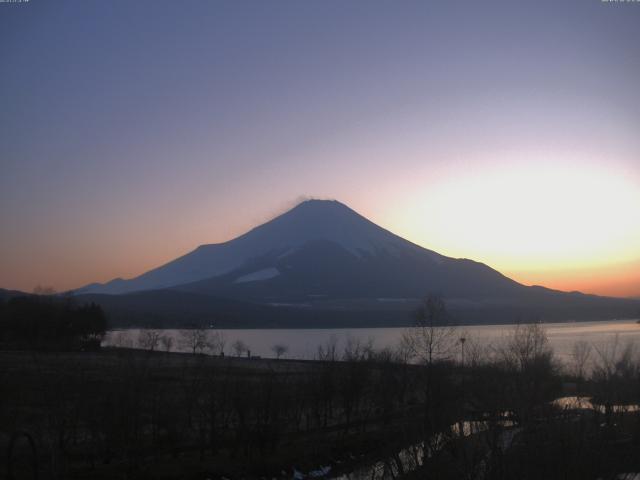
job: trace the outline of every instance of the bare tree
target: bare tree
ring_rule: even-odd
[[[409,348],[414,358],[418,359],[423,364],[431,365],[434,361],[448,358],[456,343],[455,328],[450,324],[444,300],[440,297],[435,295],[429,295],[421,304],[415,313],[415,327],[405,332],[403,340],[404,348]]]
[[[607,424],[612,422],[611,414],[616,410],[620,410],[622,405],[638,402],[637,381],[640,376],[640,360],[636,346],[633,342],[622,343],[617,334],[613,340],[604,344],[594,346],[595,354],[592,377],[594,393],[593,400],[604,407]]]
[[[494,351],[490,345],[485,345],[468,334],[466,334],[464,338],[466,339],[464,343],[464,365],[466,366],[475,367],[481,364],[490,362],[491,358],[491,353]],[[462,351],[462,344],[461,349]]]
[[[146,350],[154,351],[158,346],[160,342],[160,333],[156,330],[144,330],[139,333],[138,339],[138,345],[142,348]]]
[[[342,358],[345,361],[358,361],[367,359],[371,359],[374,355],[374,342],[372,338],[370,338],[365,342],[364,342],[357,338],[348,335],[346,342]]]
[[[130,335],[128,331],[119,331],[115,336],[112,341],[114,346],[121,348],[133,348],[133,340]]]
[[[553,351],[550,346],[546,333],[540,323],[532,323],[524,325],[518,325],[508,339],[506,344],[502,350],[503,359],[517,369],[522,371],[541,361],[550,361],[553,356]]]
[[[429,295],[423,301],[415,313],[415,327],[405,332],[403,342],[410,352],[412,357],[424,366],[420,381],[422,393],[422,406],[424,414],[422,424],[422,435],[426,445],[425,452],[436,448],[437,437],[435,433],[441,430],[445,417],[442,405],[452,405],[444,399],[448,390],[446,375],[437,362],[448,359],[457,341],[454,328],[449,322],[449,317],[446,311],[445,303],[441,297],[434,295]]]
[[[337,348],[338,340],[335,335],[331,335],[331,337],[327,341],[325,345],[319,345],[317,351],[317,359],[321,361],[329,361],[334,362],[337,358]]]
[[[508,339],[507,343],[501,348],[498,356],[500,365],[508,375],[505,383],[508,387],[506,391],[507,401],[511,403],[511,409],[521,425],[529,424],[534,420],[536,407],[551,400],[558,392],[561,386],[558,382],[556,373],[557,369],[553,351],[549,343],[546,332],[540,322],[531,324],[518,325]]]
[[[587,372],[592,350],[592,345],[583,340],[573,343],[571,358],[571,372],[577,379],[584,379]]]
[[[194,355],[197,353],[202,353],[204,349],[208,347],[208,334],[207,329],[195,328],[193,329],[189,329],[181,330],[179,334],[180,336],[180,343],[182,347],[191,351]]]
[[[248,347],[242,340],[238,339],[232,344],[232,348],[235,353],[238,357],[242,356],[243,353],[248,351]]]
[[[57,292],[56,291],[53,287],[49,286],[37,285],[38,286],[34,287],[33,292],[36,295],[45,296],[49,296],[53,295]]]
[[[208,336],[207,342],[207,346],[210,352],[214,355],[224,355],[224,351],[226,344],[226,339],[223,333],[218,331],[214,332],[210,332]]]
[[[413,338],[410,332],[405,332],[400,338],[396,346],[395,351],[395,355],[398,360],[398,362],[404,365],[409,364],[414,356],[414,345]]]
[[[167,353],[171,351],[173,347],[174,339],[169,335],[165,335],[161,336],[160,341],[164,349]]]
[[[276,356],[277,359],[281,359],[279,358],[288,352],[288,346],[281,344],[274,344],[271,349]]]

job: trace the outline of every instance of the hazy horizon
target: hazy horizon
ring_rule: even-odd
[[[637,82],[640,77],[640,4],[632,2],[570,1],[507,2],[279,2],[137,2],[32,1],[0,4],[2,74],[0,216],[1,225],[0,287],[30,291],[39,283],[62,291],[119,277],[132,278],[205,244],[225,242],[283,212],[305,197],[337,199],[377,224],[410,241],[447,256],[468,258],[484,263],[521,283],[620,297],[640,296],[640,93]]]

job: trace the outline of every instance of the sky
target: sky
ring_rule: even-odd
[[[480,260],[523,283],[616,296],[640,296],[640,2],[562,1],[299,1],[33,0],[0,4],[0,287],[30,291],[38,284],[65,290],[93,282],[135,276],[204,244],[226,241],[282,212],[306,197],[338,199],[378,224],[414,242],[446,255]]]

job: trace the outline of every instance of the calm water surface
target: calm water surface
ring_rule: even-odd
[[[225,352],[228,356],[232,351],[231,345],[237,340],[243,341],[249,348],[252,356],[273,357],[272,347],[276,344],[285,345],[288,349],[285,357],[300,359],[314,359],[320,345],[326,345],[330,342],[337,342],[337,352],[341,353],[349,339],[356,339],[362,342],[373,342],[374,348],[396,347],[407,328],[346,328],[344,329],[223,329],[215,330],[223,335],[226,342]],[[631,342],[640,346],[640,324],[635,320],[623,321],[558,323],[543,324],[552,347],[560,360],[570,358],[573,346],[578,341],[585,341],[597,348],[604,348],[617,340],[621,346]],[[516,325],[484,325],[456,327],[455,337],[464,337],[481,345],[499,345],[513,333]],[[137,346],[137,339],[142,330],[130,329],[109,332],[104,341],[104,346]],[[168,329],[160,330],[160,334],[174,337],[172,351],[187,351],[186,347],[180,345],[180,330]]]

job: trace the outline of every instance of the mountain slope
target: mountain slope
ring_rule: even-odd
[[[12,290],[4,289],[0,288],[0,301],[5,301],[13,297],[20,296],[28,296],[32,294],[16,290]]]
[[[640,302],[555,291],[540,287],[523,286],[485,265],[471,260],[450,258],[414,244],[376,225],[339,202],[314,200],[304,202],[282,215],[228,242],[201,246],[184,256],[130,280],[118,279],[103,285],[93,284],[75,292],[82,297],[96,301],[118,318],[118,323],[158,322],[163,324],[214,323],[227,326],[342,326],[402,325],[410,323],[410,312],[425,294],[434,293],[442,295],[452,313],[461,322],[505,322],[523,320],[577,320],[634,317],[640,312]]]
[[[170,287],[222,275],[264,256],[284,256],[309,242],[324,240],[339,245],[356,257],[384,252],[391,254],[409,250],[420,251],[432,259],[433,264],[441,262],[444,257],[409,242],[376,225],[339,202],[312,200],[302,203],[284,214],[230,241],[219,244],[202,245],[193,251],[175,260],[130,280],[116,279],[104,284],[92,284],[79,289],[77,293],[110,293],[114,294]]]
[[[356,255],[336,243],[326,240],[308,242],[286,255],[268,254],[248,262],[242,267],[224,275],[176,287],[181,290],[263,302],[303,302],[309,300],[363,298],[420,298],[427,292],[437,292],[448,297],[482,298],[509,295],[523,287],[486,266],[469,260],[459,260],[442,257],[435,263],[430,252],[413,248],[380,251]]]

